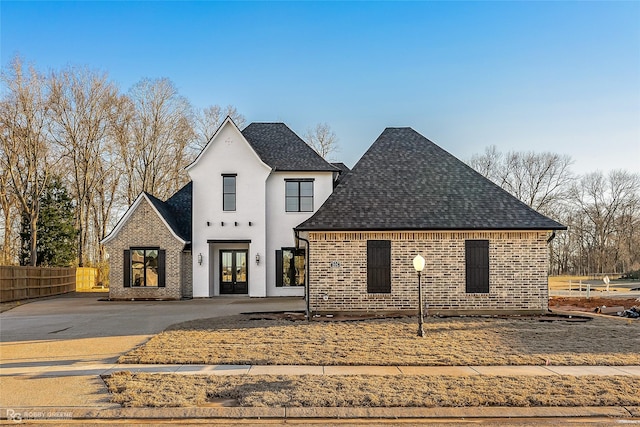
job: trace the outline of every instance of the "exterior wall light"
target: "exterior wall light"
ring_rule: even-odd
[[[202,265],[203,260],[203,256],[202,253],[199,253],[198,256],[198,264],[201,265]]]
[[[418,255],[413,259],[413,265],[418,275],[418,321],[418,328],[417,335],[421,337],[425,335],[423,327],[423,308],[422,299],[421,276],[421,272],[423,271],[425,264],[425,260],[422,256]]]
[[[258,253],[257,252],[255,257],[256,265],[259,265],[260,261],[260,254]]]

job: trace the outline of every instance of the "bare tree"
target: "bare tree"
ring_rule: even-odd
[[[640,214],[640,175],[620,170],[614,170],[607,176],[600,172],[596,172],[585,175],[580,180],[571,190],[571,199],[584,219],[575,227],[577,232],[581,234],[582,247],[587,256],[588,267],[595,268],[597,272],[603,273],[607,270],[615,270],[620,260],[619,248],[632,247],[630,252],[633,256],[633,248],[638,242],[631,243],[636,236]],[[627,264],[635,264],[640,261],[636,259],[627,259]]]
[[[326,160],[333,160],[333,154],[339,152],[338,139],[335,133],[327,123],[318,123],[314,129],[309,128],[304,136],[308,144],[322,157]]]
[[[143,79],[132,88],[129,94],[133,107],[133,114],[130,128],[131,132],[127,147],[121,147],[121,152],[127,158],[124,163],[130,168],[125,176],[129,181],[127,185],[136,195],[142,191],[151,193],[161,198],[167,198],[183,185],[188,180],[182,169],[191,161],[192,156],[187,147],[194,137],[191,105],[185,98],[179,95],[175,86],[169,79],[164,78],[156,80]]]
[[[200,151],[212,137],[215,132],[226,118],[230,117],[241,130],[245,126],[246,120],[244,116],[238,112],[236,107],[229,105],[224,108],[218,105],[212,105],[199,111],[196,118],[194,148],[196,151]]]
[[[54,73],[51,78],[51,91],[53,96],[52,109],[52,135],[69,170],[68,178],[76,204],[76,224],[78,231],[78,265],[82,267],[88,254],[88,246],[94,247],[97,243],[95,238],[89,243],[89,226],[94,198],[92,196],[100,180],[105,178],[101,175],[106,172],[101,169],[101,157],[107,144],[111,113],[118,93],[114,84],[109,81],[106,75],[83,68],[68,68],[59,73]]]
[[[12,265],[16,257],[18,248],[14,245],[18,240],[17,236],[19,223],[18,207],[18,203],[10,184],[8,174],[2,173],[0,176],[0,210],[2,213],[0,228],[3,234],[2,245],[0,252],[0,265]],[[4,154],[0,154],[0,158],[4,158]],[[2,148],[0,145],[0,152]]]
[[[548,215],[553,215],[555,205],[565,197],[573,178],[570,168],[572,161],[569,156],[546,152],[542,153],[526,152],[510,152],[505,155],[497,151],[494,145],[485,150],[485,154],[473,156],[469,164],[480,173],[494,182],[534,209]]]
[[[28,219],[30,231],[30,265],[35,266],[37,262],[37,224],[40,208],[39,201],[47,183],[52,162],[47,132],[49,125],[51,104],[45,78],[32,67],[25,69],[22,59],[16,56],[6,71],[2,72],[1,79],[4,90],[0,108],[1,137],[0,164],[8,176],[8,183],[18,201],[23,214]]]

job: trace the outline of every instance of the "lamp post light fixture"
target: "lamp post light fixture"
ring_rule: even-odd
[[[413,265],[418,275],[418,318],[418,328],[417,335],[421,337],[425,335],[423,327],[423,309],[422,298],[421,277],[421,273],[424,268],[425,264],[425,260],[422,256],[418,255],[413,259]]]

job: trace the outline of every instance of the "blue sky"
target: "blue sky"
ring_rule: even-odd
[[[493,144],[501,151],[550,151],[573,156],[576,173],[622,168],[640,173],[640,2],[152,2],[0,2],[0,59],[5,67],[16,52],[42,70],[59,69],[67,65],[86,65],[106,72],[125,91],[143,77],[169,77],[195,107],[232,104],[251,121],[283,121],[299,134],[319,122],[328,122],[340,138],[341,152],[336,156],[351,167],[386,126],[410,126],[463,160]]]

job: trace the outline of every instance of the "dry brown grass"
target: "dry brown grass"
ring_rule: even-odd
[[[251,320],[247,315],[235,317],[206,319],[176,325],[120,358],[121,363],[247,364],[266,365],[280,364],[323,365],[410,365],[441,366],[472,365],[538,365],[548,363],[555,365],[640,365],[640,321],[598,318],[585,323],[553,322],[541,322],[535,318],[428,318],[425,324],[426,338],[416,337],[416,318],[385,319],[345,322],[314,322],[279,320]]]
[[[440,407],[506,406],[517,407],[542,406],[601,406],[640,405],[640,397],[632,377],[619,376],[605,377],[595,376],[575,377],[565,376],[531,377],[527,376],[513,377],[472,376],[466,377],[432,376],[199,376],[168,374],[132,374],[128,372],[119,372],[105,378],[114,401],[128,407],[147,407],[202,406],[215,399],[233,399],[239,406],[264,407]]]

